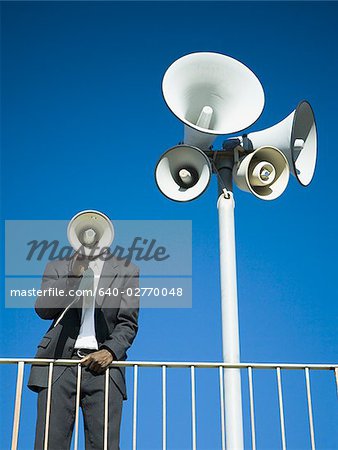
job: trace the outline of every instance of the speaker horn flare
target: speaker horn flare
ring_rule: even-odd
[[[257,132],[249,133],[247,137],[251,142],[254,150],[265,145],[276,147],[283,152],[287,159],[292,173],[303,187],[309,185],[313,177],[315,169],[317,156],[317,135],[315,119],[313,111],[310,105],[307,101],[301,101],[298,105],[296,109],[283,120],[272,127]]]
[[[167,70],[163,78],[162,87],[163,96],[169,108],[177,118],[185,124],[184,137],[184,144],[195,146],[204,150],[209,148],[216,137],[220,135],[237,132],[246,128],[256,121],[262,112],[264,105],[264,91],[256,75],[246,66],[234,58],[221,54],[209,52],[200,52],[186,55],[175,61]]]
[[[155,177],[156,183],[160,191],[167,197],[172,200],[184,202],[195,199],[205,191],[209,184],[212,172],[210,163],[208,157],[198,148],[185,145],[178,145],[165,152],[159,160],[155,169]]]
[[[253,152],[240,159],[235,165],[233,169],[233,175],[236,185],[242,190],[250,193],[263,200],[272,200],[278,197],[283,193],[287,186],[289,178],[289,167],[288,162],[284,154],[277,148],[269,146],[265,146],[257,149]]]

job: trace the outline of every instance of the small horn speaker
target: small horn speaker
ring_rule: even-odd
[[[106,215],[98,211],[92,210],[85,210],[75,215],[69,223],[67,231],[68,240],[75,251],[78,251],[82,254],[93,257],[98,256],[108,249],[114,238],[114,228],[112,223]]]
[[[238,60],[222,54],[206,52],[188,54],[177,60],[167,69],[162,82],[162,92],[167,105],[173,113],[185,124],[184,143],[188,145],[195,146],[204,150],[209,148],[217,135],[232,133],[245,129],[258,119],[264,107],[264,92],[260,82],[254,73]]]
[[[293,112],[282,121],[271,127],[261,131],[247,134],[250,140],[254,149],[267,145],[276,147],[285,154],[290,166],[291,172],[303,186],[308,186],[313,177],[315,169],[317,156],[317,135],[315,119],[313,111],[310,105],[307,101],[301,101]]]
[[[155,169],[155,177],[156,183],[160,191],[167,197],[172,200],[186,202],[195,199],[205,191],[209,184],[212,172],[210,162],[207,156],[198,148],[186,145],[179,145],[170,149],[162,155]]]
[[[241,159],[235,165],[233,171],[234,180],[237,186],[243,191],[250,192],[262,200],[272,200],[277,198],[283,193],[287,186],[289,178],[289,167],[288,162],[284,154],[278,149],[274,147],[266,146],[257,149]]]

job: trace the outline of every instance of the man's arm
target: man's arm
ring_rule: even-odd
[[[100,346],[100,349],[108,349],[113,355],[115,360],[120,360],[125,354],[128,349],[132,344],[138,330],[139,300],[139,293],[137,292],[139,285],[139,271],[137,268],[134,273],[127,277],[125,284],[122,289],[124,292],[121,297],[120,307],[117,316],[117,324],[107,340]],[[130,295],[127,295],[127,291]]]
[[[51,289],[50,293],[46,292],[45,295],[38,296],[35,303],[35,311],[42,319],[51,320],[57,317],[76,297],[69,295],[69,291],[73,289],[76,290],[80,284],[81,276],[77,276],[70,274],[63,276],[59,275],[53,264],[49,263],[46,267],[41,284],[41,291],[47,291],[50,287]],[[64,292],[64,296],[57,295],[62,289]]]

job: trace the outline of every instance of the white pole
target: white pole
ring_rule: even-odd
[[[221,298],[222,329],[223,359],[225,363],[240,363],[239,335],[237,293],[236,261],[235,240],[234,209],[235,204],[232,192],[228,191],[226,194],[222,193],[219,198],[217,203],[219,218],[220,258]],[[225,369],[224,374],[226,444],[227,450],[243,450],[244,446],[243,441],[243,429],[241,387],[241,380],[240,369]]]

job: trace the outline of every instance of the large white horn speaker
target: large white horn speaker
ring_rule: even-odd
[[[257,149],[253,152],[242,158],[239,162],[235,164],[233,171],[234,181],[239,188],[244,191],[250,192],[260,199],[267,200],[272,200],[278,197],[283,193],[287,186],[289,178],[289,167],[288,162],[284,154],[275,147],[266,146]]]
[[[302,101],[292,113],[283,120],[270,128],[261,131],[248,134],[248,137],[252,143],[254,149],[267,145],[276,147],[284,153],[288,160],[290,167],[292,173],[303,186],[307,186],[311,181],[313,177],[315,169],[317,154],[317,138],[316,125],[313,111],[310,105],[307,101]]]
[[[217,135],[233,133],[246,128],[256,121],[260,116],[264,106],[264,93],[261,83],[253,72],[238,60],[222,54],[207,52],[189,54],[177,60],[169,67],[164,76],[162,84],[163,96],[170,110],[185,124],[184,143],[203,149],[209,148]]]
[[[93,257],[101,254],[109,248],[114,238],[114,230],[113,225],[109,218],[104,214],[98,211],[92,210],[85,210],[75,215],[69,223],[67,231],[68,240],[75,251],[78,251],[82,254]]]
[[[162,155],[155,169],[155,180],[160,191],[168,198],[175,201],[186,202],[195,199],[205,191],[209,184],[212,172],[210,163],[208,158],[202,151],[195,147],[184,145],[179,145],[170,149]]]

